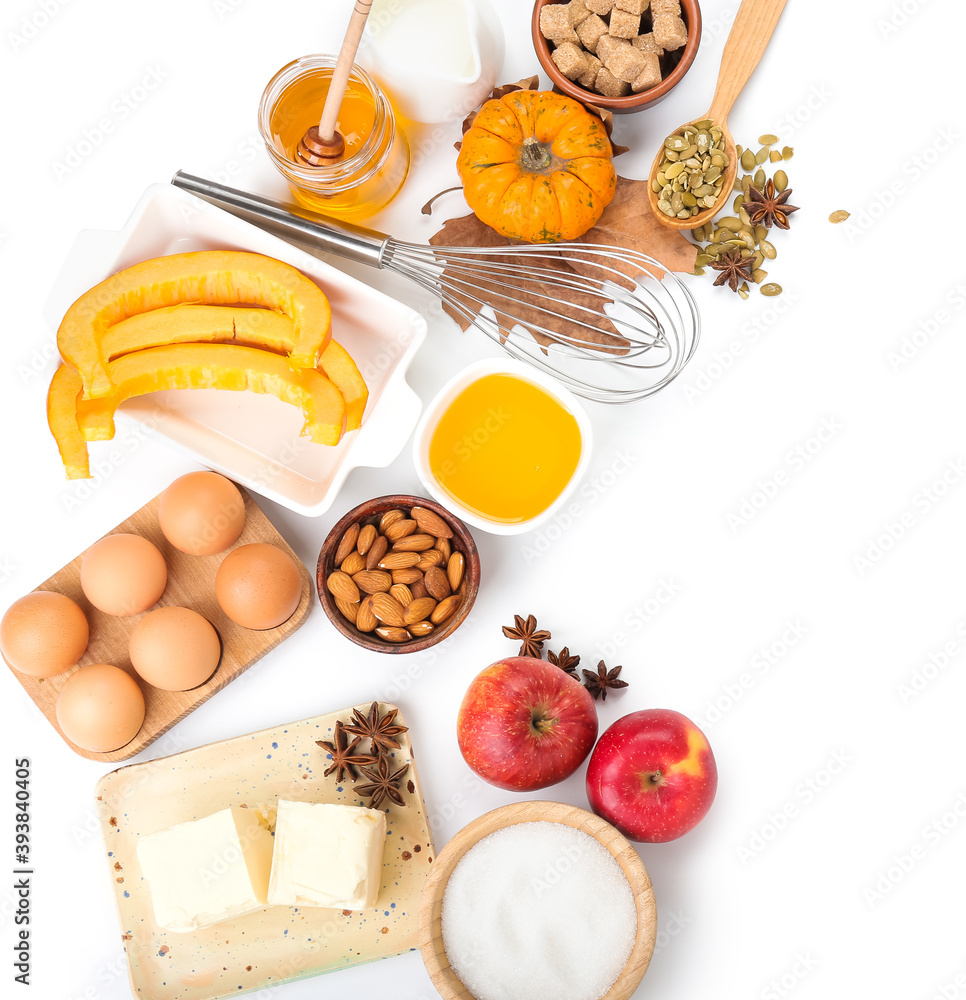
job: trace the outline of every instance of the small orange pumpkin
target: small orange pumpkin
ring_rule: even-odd
[[[467,202],[479,219],[506,237],[537,243],[577,239],[594,226],[614,196],[616,181],[611,144],[602,121],[573,99],[556,93],[520,90],[485,103],[464,136],[457,164]]]

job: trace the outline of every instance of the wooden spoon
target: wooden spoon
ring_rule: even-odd
[[[334,69],[318,126],[313,125],[299,143],[296,156],[301,162],[310,166],[322,166],[334,163],[341,159],[345,150],[345,139],[336,129],[338,117],[347,87],[351,71],[373,0],[356,0],[343,43]]]
[[[659,194],[653,191],[653,183],[664,157],[663,145],[655,158],[649,177],[648,196],[653,214],[662,225],[675,230],[689,230],[698,228],[711,220],[731,200],[738,167],[735,143],[727,125],[727,118],[734,103],[757,66],[773,33],[787,0],[743,0],[723,52],[716,90],[709,112],[685,124],[711,119],[722,131],[728,163],[724,171],[721,192],[715,205],[685,219],[666,216],[658,207]],[[684,124],[676,132],[683,130]]]

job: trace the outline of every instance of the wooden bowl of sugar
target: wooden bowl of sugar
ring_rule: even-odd
[[[437,856],[421,893],[419,907],[419,944],[426,970],[443,1000],[482,1000],[509,995],[534,1000],[626,1000],[633,994],[647,970],[655,945],[657,910],[650,878],[634,847],[614,827],[591,812],[559,802],[524,801],[490,811],[461,830]]]

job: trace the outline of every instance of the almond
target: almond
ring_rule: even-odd
[[[354,549],[361,530],[359,523],[353,523],[344,533],[335,554],[334,559],[335,564],[341,564]]]
[[[405,608],[413,602],[414,598],[409,587],[403,584],[394,584],[389,591],[390,595],[394,598]]]
[[[340,567],[341,571],[350,576],[365,569],[366,567],[366,559],[357,551],[352,551],[343,561]]]
[[[384,529],[383,533],[390,543],[394,543],[403,538],[416,532],[418,526],[415,521],[407,519],[393,521],[387,528]]]
[[[372,604],[373,598],[369,595],[360,603],[355,623],[357,629],[362,632],[370,632],[379,625],[372,608]]]
[[[424,581],[428,594],[438,601],[442,601],[449,596],[451,592],[448,579],[446,573],[438,567],[432,567],[424,574]]]
[[[378,564],[379,569],[389,570],[403,569],[415,566],[419,561],[419,553],[412,551],[393,551],[388,553],[382,558]]]
[[[379,523],[378,529],[381,534],[385,534],[388,527],[394,523],[404,518],[405,516],[402,510],[396,509],[392,509],[383,514]]]
[[[432,548],[421,553],[417,568],[424,572],[433,566],[439,565],[443,560],[442,553],[436,549]]]
[[[458,591],[464,575],[465,565],[465,560],[463,554],[455,551],[450,557],[446,569],[449,585],[454,593]]]
[[[448,539],[440,538],[436,540],[435,548],[442,553],[442,561],[444,562],[448,561],[452,552],[452,548]]]
[[[413,637],[422,637],[430,634],[435,630],[435,626],[428,621],[422,621],[411,624],[407,627]]]
[[[399,569],[391,571],[392,584],[398,584],[412,585],[422,579],[422,573],[414,567],[409,568]]]
[[[459,596],[454,595],[443,600],[437,606],[430,616],[430,621],[435,625],[441,624],[447,620],[454,614],[458,607],[461,600]]]
[[[375,526],[371,524],[367,524],[361,528],[356,544],[357,551],[364,556],[370,549],[377,536],[377,531]]]
[[[335,602],[338,609],[342,616],[354,624],[358,616],[359,604],[348,602],[340,598],[335,598]]]
[[[327,588],[334,597],[352,603],[357,603],[360,599],[359,589],[351,577],[340,571],[334,571],[328,577],[326,583]]]
[[[388,591],[394,581],[388,572],[377,570],[366,570],[355,574],[352,579],[361,591],[370,594]]]
[[[414,581],[410,586],[411,593],[414,599],[416,599],[428,596],[428,595],[422,575],[419,580]]]
[[[404,643],[409,641],[412,637],[406,629],[397,627],[389,627],[383,626],[375,629],[375,634],[379,636],[383,640],[394,643]]]
[[[404,624],[408,625],[428,619],[438,604],[432,597],[428,597],[415,600],[405,608]]]
[[[366,570],[374,570],[388,549],[388,540],[380,534],[373,542],[366,556]]]
[[[436,541],[433,536],[423,533],[417,533],[401,538],[393,543],[393,550],[405,552],[420,552],[432,549]]]
[[[411,515],[418,525],[420,530],[438,538],[450,539],[453,535],[453,531],[439,515],[429,509],[417,506],[412,508]]]
[[[372,609],[377,619],[387,625],[399,627],[405,625],[405,610],[402,605],[387,593],[372,594]]]

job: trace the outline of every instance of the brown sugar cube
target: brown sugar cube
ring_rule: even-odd
[[[665,16],[681,17],[680,0],[651,0],[650,5],[653,19]]]
[[[601,61],[595,56],[589,53],[585,53],[587,61],[587,68],[583,74],[575,81],[581,86],[587,89],[594,89],[598,73],[602,67]]]
[[[614,0],[584,0],[585,5],[595,14],[602,15],[610,13],[614,6]]]
[[[568,5],[568,11],[571,23],[575,28],[593,13],[587,7],[584,0],[572,0]]]
[[[663,49],[657,44],[652,31],[630,40],[632,44],[643,53],[653,53],[659,56],[663,54]]]
[[[607,24],[602,18],[594,14],[582,21],[575,31],[584,48],[592,53],[596,53],[599,39],[607,33]]]
[[[619,38],[632,39],[638,36],[640,32],[641,22],[640,16],[616,9],[614,9],[611,14],[609,25],[609,34]]]
[[[631,89],[630,84],[616,78],[606,67],[602,67],[599,72],[595,84],[595,88],[600,95],[607,97],[620,97],[628,95]]]
[[[681,17],[665,16],[655,16],[653,26],[653,33],[655,41],[660,47],[667,51],[675,50],[684,46],[688,38],[687,28]]]
[[[615,0],[614,9],[620,11],[631,13],[640,17],[648,8],[650,0]]]
[[[630,44],[627,40],[618,39],[608,33],[602,36],[598,41],[596,54],[606,66],[609,60],[624,47]]]
[[[540,29],[544,37],[558,45],[568,42],[576,43],[577,36],[571,21],[567,5],[561,4],[548,4],[541,9],[540,16]]]
[[[659,57],[654,53],[642,53],[644,60],[644,68],[635,80],[631,82],[632,91],[638,93],[652,88],[660,83],[662,79]]]
[[[614,39],[612,43],[606,43],[601,39],[598,50],[605,67],[619,80],[629,83],[635,80],[644,68],[645,56],[625,40]]]
[[[571,80],[575,80],[587,71],[589,55],[577,45],[571,42],[566,42],[557,46],[551,54],[552,60],[563,75]]]

